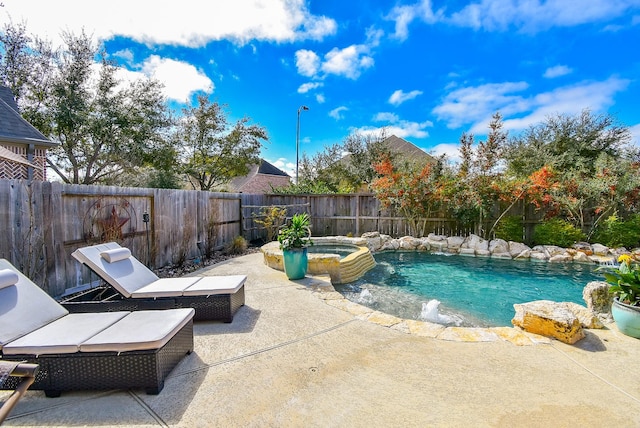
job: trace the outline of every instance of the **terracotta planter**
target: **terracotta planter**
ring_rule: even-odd
[[[284,250],[283,251],[284,268],[288,279],[293,280],[305,278],[308,266],[307,248],[298,248],[300,249]]]
[[[629,305],[618,301],[618,297],[614,298],[611,310],[613,318],[618,328],[623,334],[636,338],[640,338],[640,307]]]

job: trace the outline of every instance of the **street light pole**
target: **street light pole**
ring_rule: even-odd
[[[296,140],[296,186],[299,182],[299,147],[300,127],[300,115],[301,111],[308,110],[310,109],[307,106],[303,105],[298,108],[297,113],[297,117]]]

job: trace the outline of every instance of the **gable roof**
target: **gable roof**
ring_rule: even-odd
[[[263,159],[261,159],[260,163],[253,165],[247,175],[235,178],[230,182],[228,187],[233,191],[241,191],[250,182],[258,176],[266,176],[266,180],[268,181],[268,176],[278,177],[281,181],[284,178],[288,179],[291,177],[286,173]]]
[[[415,145],[405,140],[394,135],[392,135],[382,140],[382,145],[393,154],[401,158],[409,161],[418,163],[429,162],[435,162],[435,159],[429,154]],[[338,161],[344,165],[349,165],[351,161],[351,154],[349,152]]]
[[[394,135],[392,135],[383,140],[383,145],[388,148],[391,152],[400,156],[409,159],[421,161],[422,160],[433,160],[433,157],[415,145],[405,140]]]
[[[10,88],[4,86],[0,86],[0,142],[4,142],[20,144],[35,144],[41,146],[54,146],[59,145],[50,140],[23,118],[19,113],[17,104]]]

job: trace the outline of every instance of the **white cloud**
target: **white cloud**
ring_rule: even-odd
[[[588,23],[605,21],[622,16],[630,10],[637,6],[637,2],[605,0],[581,1],[578,8],[575,3],[559,0],[548,0],[544,2],[516,0],[482,0],[466,6],[459,11],[451,15],[450,21],[456,25],[489,31],[503,31],[514,27],[526,32],[536,32],[555,27],[570,27]]]
[[[163,83],[166,86],[164,91],[168,98],[181,102],[187,101],[192,93],[198,91],[203,91],[209,93],[213,92],[214,84],[203,72],[192,65],[187,63],[164,58],[152,54],[142,65],[142,72],[147,76],[153,77]]]
[[[335,48],[326,54],[321,67],[322,71],[328,74],[342,75],[353,80],[357,79],[364,70],[373,66],[374,62],[373,58],[367,54],[369,49],[364,45],[352,45],[342,49]]]
[[[375,121],[383,122],[384,121],[388,122],[388,125],[380,127],[364,126],[353,130],[364,135],[378,136],[383,131],[388,135],[395,135],[401,138],[408,138],[412,137],[417,138],[425,138],[429,136],[429,134],[426,129],[433,126],[432,121],[418,122],[413,122],[400,119],[397,115],[390,113],[378,113],[374,118]]]
[[[568,27],[597,22],[606,22],[627,15],[639,7],[637,0],[583,0],[578,4],[564,0],[529,1],[525,0],[482,0],[473,2],[456,11],[446,14],[444,9],[433,10],[432,0],[422,0],[410,5],[395,6],[385,18],[395,22],[394,38],[405,41],[409,36],[409,25],[414,21],[419,20],[428,24],[443,22],[458,26],[488,31],[504,31],[510,28],[516,28],[523,32],[534,33],[556,27]],[[632,25],[638,22],[635,15],[632,19]]]
[[[323,104],[325,102],[325,98],[324,94],[317,94],[316,96],[316,100],[319,104]]]
[[[449,143],[443,143],[435,146],[431,148],[430,152],[435,156],[446,155],[448,161],[452,163],[459,163],[461,159],[459,149],[459,144]]]
[[[333,118],[337,120],[340,120],[344,118],[343,112],[348,111],[348,108],[345,106],[340,106],[330,111],[328,115]]]
[[[203,2],[198,0],[183,0],[178,4],[164,0],[152,1],[111,0],[108,4],[90,6],[70,0],[3,0],[4,12],[11,15],[14,22],[26,22],[29,32],[58,41],[63,29],[79,34],[82,29],[100,39],[108,39],[118,35],[150,45],[162,44],[195,47],[201,47],[212,41],[227,39],[239,44],[245,44],[252,40],[279,42],[290,42],[309,39],[320,40],[335,33],[338,27],[333,19],[313,14],[309,11],[305,0],[244,0]]]
[[[375,115],[374,114],[373,120],[377,122],[387,122],[394,123],[399,121],[400,120],[398,115],[394,113],[388,112],[380,112]]]
[[[394,7],[386,17],[387,20],[395,21],[395,32],[392,36],[404,42],[408,37],[408,27],[410,23],[417,19],[430,24],[434,23],[443,18],[443,10],[433,11],[431,0],[422,0],[414,5],[404,5]]]
[[[414,90],[408,93],[406,93],[401,90],[395,90],[388,100],[390,104],[397,106],[407,101],[415,98],[424,92],[418,90]]]
[[[529,85],[523,82],[509,82],[461,88],[449,93],[442,104],[433,109],[433,113],[441,120],[446,121],[449,128],[455,129],[470,124],[470,131],[479,135],[485,135],[492,115],[499,110],[504,118],[504,129],[509,130],[522,130],[529,126],[544,121],[548,116],[559,114],[576,115],[586,108],[595,111],[602,111],[614,104],[614,96],[625,89],[629,84],[628,80],[611,77],[605,81],[597,82],[583,82],[573,85],[561,87],[554,90],[527,97],[521,94]]]
[[[133,52],[129,49],[124,49],[113,53],[114,58],[115,57],[120,58],[126,62],[128,64],[132,64],[134,60],[134,56]]]
[[[554,78],[566,75],[572,73],[573,71],[572,69],[565,65],[556,65],[558,66],[551,67],[546,70],[543,76],[543,77],[548,78]]]
[[[442,104],[433,109],[433,113],[441,120],[445,120],[449,128],[458,128],[464,124],[480,121],[490,116],[497,110],[502,110],[507,106],[518,107],[519,103],[523,100],[522,96],[514,94],[525,90],[530,86],[525,82],[507,82],[503,83],[495,83],[486,84],[475,87],[466,87],[454,90],[446,96]]]
[[[308,82],[310,83],[305,83],[300,86],[297,91],[299,93],[306,93],[314,89],[316,89],[324,85],[320,82]]]
[[[296,66],[298,70],[298,73],[304,76],[311,77],[315,75],[318,71],[320,67],[320,58],[315,52],[308,50],[297,50],[295,54],[296,62]]]

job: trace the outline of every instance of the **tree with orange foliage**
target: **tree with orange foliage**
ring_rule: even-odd
[[[380,201],[383,208],[394,208],[408,221],[412,236],[420,237],[424,235],[427,220],[433,211],[437,210],[441,205],[441,198],[439,180],[439,168],[437,164],[427,163],[421,170],[409,169],[402,171],[395,167],[389,158],[385,157],[382,161],[374,165],[375,170],[380,176],[372,182],[371,187]]]

